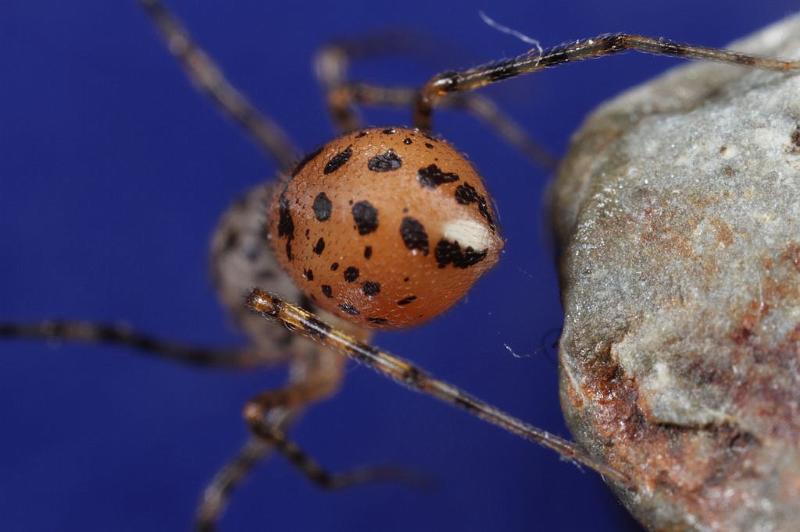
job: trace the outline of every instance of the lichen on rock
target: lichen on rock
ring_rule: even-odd
[[[678,69],[626,93],[599,108],[576,135],[552,189],[554,222],[560,243],[560,269],[566,322],[560,344],[562,406],[573,434],[591,452],[629,474],[638,486],[636,492],[615,488],[628,508],[647,526],[654,529],[743,530],[800,530],[800,75],[774,73],[721,64],[695,63]],[[800,58],[800,16],[794,16],[731,46],[735,49],[775,57]]]

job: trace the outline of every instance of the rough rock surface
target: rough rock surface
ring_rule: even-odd
[[[552,190],[555,222],[561,245],[560,267],[566,323],[560,343],[562,406],[575,437],[596,455],[632,475],[638,491],[615,490],[640,522],[653,529],[744,530],[800,530],[800,76],[760,71],[720,64],[697,63],[675,70],[600,107],[577,134]],[[776,57],[800,58],[800,17],[795,15],[731,47]]]

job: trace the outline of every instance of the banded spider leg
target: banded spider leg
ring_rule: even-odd
[[[786,72],[800,69],[800,61],[785,60],[750,55],[729,50],[679,43],[662,38],[655,38],[632,34],[616,33],[602,35],[556,46],[543,50],[530,51],[511,58],[492,62],[463,70],[440,73],[429,80],[417,93],[413,107],[414,126],[424,130],[431,130],[433,111],[439,100],[460,93],[467,93],[494,83],[514,77],[573,62],[604,57],[628,51],[636,51],[651,54],[714,61],[762,69]]]

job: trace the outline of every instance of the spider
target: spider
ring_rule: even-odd
[[[309,333],[310,338],[323,343],[323,351],[308,343],[299,343],[279,329],[266,327],[257,317],[244,313],[241,285],[267,284],[287,298],[303,302],[298,290],[274,269],[261,269],[230,281],[227,271],[245,268],[243,254],[255,253],[250,225],[255,223],[252,212],[268,200],[266,191],[260,187],[228,212],[213,246],[218,259],[217,278],[226,301],[256,344],[272,345],[276,341],[291,343],[293,378],[301,384],[288,394],[264,394],[249,404],[247,417],[256,435],[275,445],[315,481],[328,486],[338,486],[382,476],[395,477],[394,471],[361,472],[354,476],[334,476],[324,472],[283,435],[283,426],[309,398],[306,394],[324,396],[333,392],[341,375],[341,359],[327,355],[327,348],[343,347],[345,352],[410,386],[439,397],[558,450],[601,471],[612,480],[625,484],[624,474],[605,468],[570,445],[498,412],[447,385],[429,379],[424,372],[362,343],[368,335],[339,319],[335,324],[361,339],[351,340],[273,293],[252,292],[248,301],[251,309],[278,320],[292,330]],[[430,129],[432,112],[439,105],[453,105],[477,112],[492,104],[488,101],[445,93],[471,89],[569,59],[603,55],[630,47],[651,52],[722,60],[784,70],[797,65],[703,48],[680,46],[663,41],[623,36],[607,36],[516,58],[473,70],[436,77],[419,91],[354,84],[336,77],[343,73],[340,60],[348,47],[333,47],[321,56],[321,69],[335,119],[343,131],[358,130],[352,103],[413,104],[415,123],[421,130],[414,132],[396,128],[394,134],[420,135],[420,143]],[[287,173],[296,167],[297,154],[274,123],[257,113],[220,75],[158,1],[143,2],[169,41],[171,49],[183,60],[200,87],[208,91],[233,118],[242,124]],[[258,365],[264,363],[263,354],[237,350],[206,350],[165,343],[116,327],[99,327],[88,324],[51,322],[26,326],[7,324],[1,329],[8,335],[91,340],[122,343],[199,364]],[[261,439],[249,443],[231,466],[222,471],[208,491],[200,518],[202,526],[211,527],[218,516],[226,490],[267,450]],[[512,141],[535,152],[513,128],[513,124],[491,113],[484,115]],[[480,192],[464,201],[481,207]],[[252,283],[253,275],[260,275],[261,283]],[[368,130],[368,134],[384,134],[382,130]],[[429,139],[433,144],[444,141]],[[232,281],[237,286],[224,286]]]

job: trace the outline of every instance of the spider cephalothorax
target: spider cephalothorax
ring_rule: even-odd
[[[362,129],[339,137],[306,157],[276,190],[269,208],[268,234],[278,261],[312,301],[322,308],[367,328],[400,328],[419,324],[447,310],[469,290],[473,283],[496,263],[503,245],[486,187],[472,165],[448,143],[409,128]]]

